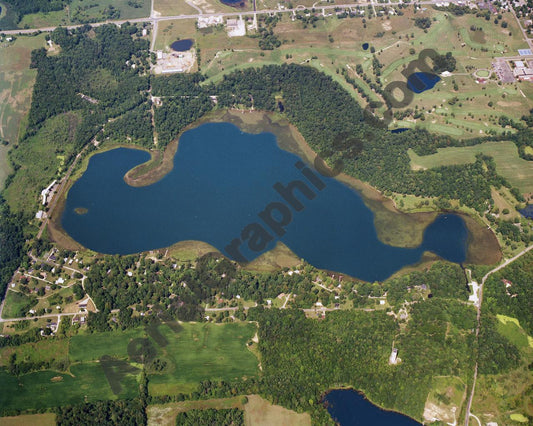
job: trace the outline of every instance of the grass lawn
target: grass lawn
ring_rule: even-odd
[[[523,193],[528,193],[533,191],[533,162],[520,158],[515,144],[511,142],[486,142],[475,146],[461,147],[439,148],[437,153],[425,156],[419,156],[411,150],[408,151],[411,161],[412,169],[429,168],[458,164],[467,164],[475,161],[475,154],[480,153],[492,156],[496,163],[497,172],[509,181],[512,185],[516,187]]]
[[[82,362],[98,360],[105,355],[116,358],[128,358],[128,344],[132,339],[145,337],[146,334],[142,328],[130,329],[130,330],[89,334],[80,334],[72,337],[70,341],[69,357],[72,362]]]
[[[150,375],[149,380],[150,393],[155,395],[176,393],[194,390],[199,382],[206,379],[215,380],[230,380],[247,376],[255,376],[258,371],[258,360],[246,347],[247,342],[252,338],[256,331],[256,325],[248,323],[211,324],[201,323],[183,323],[181,332],[175,334],[166,324],[159,327],[160,332],[164,335],[168,342],[166,346],[158,349],[161,358],[167,361],[168,365],[167,370],[160,375]]]
[[[520,349],[524,350],[528,350],[528,348],[533,348],[533,337],[527,335],[523,328],[520,326],[519,322],[516,318],[510,317],[503,315],[498,314],[497,317],[499,321],[497,328],[499,333],[503,335],[512,343]]]
[[[8,291],[5,302],[4,307],[2,314],[4,318],[13,318],[24,317],[32,307],[36,305],[36,298],[31,298],[22,293],[13,291]]]

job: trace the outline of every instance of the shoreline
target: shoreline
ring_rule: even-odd
[[[364,391],[357,389],[350,385],[345,386],[341,385],[339,387],[335,387],[331,388],[324,392],[322,398],[321,403],[327,411],[328,406],[326,401],[324,401],[324,397],[329,393],[336,390],[351,390],[355,392],[362,397],[367,401],[382,411],[399,414],[415,421],[421,425],[425,424],[424,423],[396,409],[388,409],[381,406],[372,401],[367,395]],[[330,413],[331,418],[333,418]]]
[[[60,222],[68,193],[74,182],[84,173],[92,156],[104,152],[121,147],[141,150],[150,153],[150,159],[128,171],[123,178],[128,185],[136,187],[148,186],[160,180],[172,170],[181,135],[185,132],[208,122],[228,122],[235,125],[245,132],[255,134],[265,132],[274,133],[280,148],[299,156],[307,163],[312,164],[317,155],[307,143],[296,127],[280,114],[261,111],[223,110],[215,110],[207,114],[182,130],[175,139],[168,144],[164,151],[126,144],[112,144],[90,152],[70,179],[58,202],[54,215],[50,218],[48,228],[50,239],[63,247],[73,249],[86,249],[63,230]],[[374,223],[379,240],[388,245],[407,248],[417,247],[422,243],[425,230],[440,214],[451,213],[462,217],[468,232],[468,251],[465,263],[486,264],[490,265],[498,263],[501,259],[501,250],[496,236],[482,225],[474,218],[464,213],[455,211],[438,211],[406,213],[397,209],[393,200],[384,196],[380,191],[350,175],[341,172],[337,179],[355,191],[374,215]],[[245,267],[259,268],[282,267],[286,264],[293,265],[299,257],[280,241],[276,247],[248,263]],[[204,241],[181,241],[170,246],[157,249],[178,254],[184,245],[190,250],[200,253],[205,252]],[[406,269],[419,268],[438,260],[436,255],[427,256],[425,252],[418,263],[404,267],[392,275],[400,273]],[[214,247],[207,244],[215,252],[222,253]]]

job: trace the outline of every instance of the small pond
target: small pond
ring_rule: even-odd
[[[183,52],[187,51],[192,47],[193,43],[194,43],[192,39],[182,39],[184,40],[179,40],[172,43],[171,48],[173,50],[179,52]]]
[[[438,75],[431,73],[421,72],[417,72],[412,74],[408,77],[407,84],[409,89],[416,93],[421,93],[428,90],[432,89],[440,79]]]

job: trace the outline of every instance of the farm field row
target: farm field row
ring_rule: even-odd
[[[91,334],[80,333],[69,338],[57,338],[19,346],[0,348],[0,366],[5,367],[0,373],[0,407],[1,411],[33,409],[39,409],[105,399],[132,398],[137,395],[139,378],[142,370],[142,359],[146,359],[151,394],[158,394],[194,391],[201,380],[231,380],[237,378],[254,376],[258,373],[257,358],[247,348],[247,344],[255,334],[256,326],[250,323],[212,324],[190,323],[176,324],[171,328],[167,325]],[[21,367],[21,363],[40,363],[51,365],[50,369],[16,375],[10,373]],[[151,370],[149,362],[156,360],[163,369]]]

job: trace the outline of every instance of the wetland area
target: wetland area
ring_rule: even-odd
[[[308,166],[313,154],[292,126],[262,114],[237,114],[229,112],[210,117],[183,133],[164,155],[154,156],[160,164],[150,163],[150,153],[134,149],[114,149],[91,157],[86,170],[70,189],[60,224],[75,241],[97,252],[125,254],[167,247],[182,241],[200,241],[210,244],[229,257],[242,262],[250,261],[284,243],[296,255],[317,267],[340,272],[369,281],[385,279],[402,268],[436,256],[459,263],[467,260],[475,246],[488,241],[486,233],[467,232],[476,226],[455,214],[424,213],[407,215],[395,212],[379,194],[351,177],[341,175],[336,179],[322,176]]]

